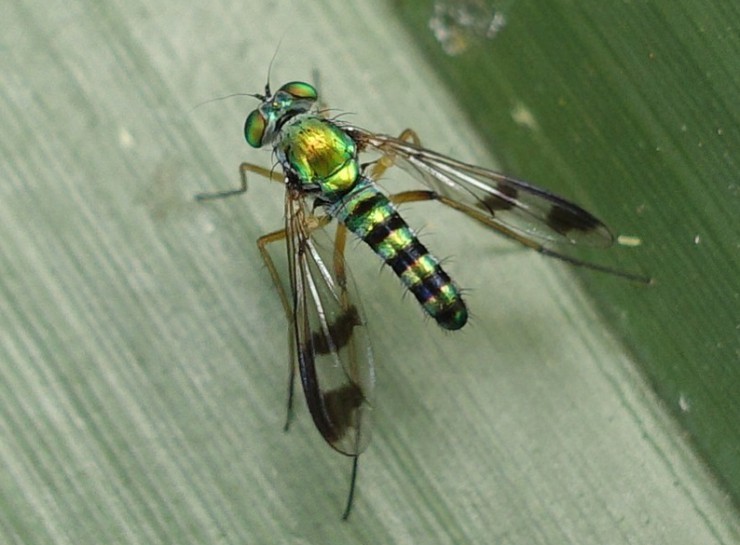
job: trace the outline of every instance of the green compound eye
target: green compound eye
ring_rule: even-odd
[[[245,138],[249,145],[255,148],[261,147],[267,123],[265,117],[257,110],[255,110],[250,113],[245,122],[244,130]]]
[[[317,91],[313,86],[304,82],[296,81],[285,84],[279,90],[285,92],[297,99],[317,100]]]

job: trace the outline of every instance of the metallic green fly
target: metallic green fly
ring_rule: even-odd
[[[271,146],[282,174],[247,162],[240,165],[241,186],[234,190],[196,195],[199,201],[244,193],[247,189],[247,173],[255,173],[285,185],[285,227],[264,236],[256,242],[281,298],[291,329],[291,345],[287,427],[291,419],[295,372],[297,368],[314,425],[331,447],[353,459],[350,487],[343,518],[349,517],[356,482],[358,458],[369,442],[369,412],[374,384],[373,360],[364,318],[344,258],[348,230],[368,244],[398,276],[405,287],[416,297],[424,311],[444,329],[457,330],[467,324],[468,312],[459,289],[433,255],[429,253],[396,210],[398,203],[435,200],[538,252],[575,265],[646,283],[650,279],[579,260],[548,248],[548,242],[607,247],[613,243],[613,236],[602,222],[582,208],[543,189],[485,168],[469,165],[423,148],[415,132],[408,129],[396,137],[373,133],[332,117],[318,106],[318,91],[308,83],[296,81],[283,85],[273,94],[267,84],[263,94],[250,95],[262,103],[247,116],[244,128],[246,141],[253,147]],[[424,184],[425,188],[386,196],[375,183],[390,166],[401,165]],[[282,286],[278,271],[266,247],[283,239],[288,249],[289,294]],[[363,166],[358,156],[367,150],[379,153],[379,159]],[[337,228],[331,233],[325,228],[335,219]]]

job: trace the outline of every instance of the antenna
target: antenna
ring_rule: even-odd
[[[270,85],[270,77],[272,68],[275,60],[285,37],[290,27],[289,27],[284,30],[282,35],[279,40],[269,64],[267,74],[267,81],[265,87],[265,98],[271,96]]]

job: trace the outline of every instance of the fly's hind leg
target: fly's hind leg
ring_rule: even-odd
[[[349,342],[354,328],[364,325],[360,310],[352,300],[347,284],[353,280],[348,275],[344,255],[346,246],[348,229],[344,224],[338,222],[334,242],[333,264],[334,276],[339,289],[339,300],[342,312],[332,327],[334,339],[341,347],[348,345],[350,351],[354,349],[353,343]],[[353,380],[357,370],[353,363],[358,361],[359,356],[351,352],[349,357],[350,365],[349,370]]]
[[[383,148],[383,154],[381,158],[374,162],[370,171],[369,176],[371,179],[376,180],[380,179],[386,171],[395,164],[395,154],[391,151]],[[421,147],[421,142],[419,136],[413,129],[407,128],[399,134],[398,139],[415,145],[416,146]]]
[[[343,224],[338,222],[334,243],[333,263],[334,275],[340,290],[340,302],[345,325],[343,327],[348,329],[347,333],[347,341],[350,351],[348,360],[350,365],[349,371],[352,379],[360,372],[358,366],[359,354],[355,353],[354,343],[348,341],[353,328],[358,325],[362,325],[358,311],[351,301],[347,287],[347,271],[344,258],[347,238],[347,227]],[[356,486],[359,463],[359,453],[352,456],[352,467],[348,493],[344,511],[341,518],[347,520],[351,512]],[[358,421],[357,444],[359,445],[362,436]],[[356,453],[361,449],[356,448]]]
[[[388,197],[393,204],[400,204],[414,202],[419,202],[437,200],[442,200],[442,196],[431,190],[411,190],[393,194]],[[382,177],[385,171],[395,165],[395,152],[383,148],[383,154],[380,159],[374,162],[370,171],[369,176],[372,180],[377,180]],[[421,148],[421,141],[417,133],[412,128],[407,128],[400,133],[396,139],[407,142]],[[445,202],[444,204],[450,205]]]
[[[606,266],[581,260],[551,249],[532,238],[518,232],[495,220],[491,215],[469,205],[460,202],[432,190],[413,190],[401,192],[388,197],[395,204],[426,201],[437,201],[446,206],[461,212],[520,244],[541,254],[581,268],[590,269],[644,284],[652,284],[652,279],[643,275],[623,271]],[[374,163],[369,174],[371,179],[378,180],[395,162],[395,155],[393,151],[382,148],[382,157]],[[398,139],[412,144],[421,148],[421,142],[416,132],[411,129],[406,129],[399,134]]]
[[[520,244],[545,256],[550,257],[574,266],[597,271],[643,284],[649,284],[653,282],[651,278],[644,275],[633,273],[586,261],[553,250],[533,239],[525,236],[497,222],[490,216],[472,207],[449,198],[431,190],[413,190],[401,192],[388,197],[394,204],[429,201],[437,201],[444,205],[459,211]]]
[[[250,172],[257,174],[275,182],[283,182],[283,176],[265,168],[251,163],[244,162],[240,164],[239,168],[240,180],[240,186],[236,189],[214,192],[199,193],[195,195],[195,200],[199,201],[203,201],[224,198],[245,193],[247,190],[247,173]]]

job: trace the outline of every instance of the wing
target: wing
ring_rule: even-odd
[[[603,223],[581,207],[543,189],[523,181],[514,179],[495,171],[463,163],[399,138],[373,133],[354,126],[345,128],[361,148],[369,147],[388,157],[419,179],[439,195],[454,203],[454,207],[461,210],[493,227],[501,226],[504,233],[511,231],[526,238],[533,238],[541,241],[603,247],[609,247],[613,242],[613,236]]]
[[[291,343],[308,407],[316,426],[326,441],[336,450],[350,456],[356,456],[366,448],[370,437],[369,412],[374,380],[373,360],[364,320],[357,302],[356,292],[342,255],[343,244],[337,247],[309,210],[302,193],[289,187],[286,192],[286,227],[292,304]]]

